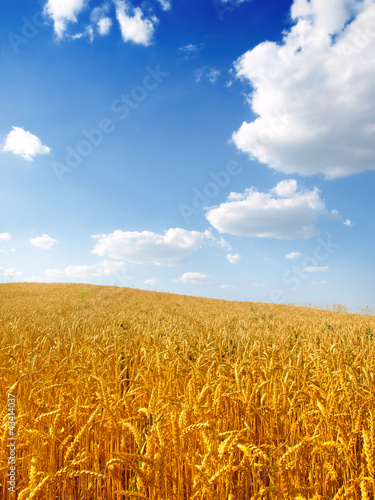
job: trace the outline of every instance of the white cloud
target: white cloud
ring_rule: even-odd
[[[212,68],[212,70],[211,68],[207,74],[207,77],[210,82],[214,84],[217,80],[220,75],[220,71]]]
[[[171,8],[171,1],[167,0],[158,0],[158,1],[160,4],[163,10],[167,11],[168,10]]]
[[[102,6],[94,8],[91,14],[90,18],[92,22],[97,26],[98,31],[101,36],[105,36],[109,33],[112,26],[112,22],[111,18],[107,15],[109,11],[109,4],[105,2]]]
[[[301,271],[311,273],[320,272],[325,272],[329,270],[328,266],[320,266],[322,267],[316,266],[308,266]]]
[[[342,224],[347,226],[350,227],[354,225],[351,220],[347,219],[343,220],[343,215],[340,214],[339,211],[338,211],[334,209],[333,211],[332,209],[330,214],[332,219],[342,222]]]
[[[171,228],[162,234],[146,231],[126,231],[116,230],[110,234],[106,234],[94,235],[93,238],[98,240],[92,253],[102,256],[107,256],[115,259],[119,259],[134,263],[143,264],[152,264],[170,266],[179,264],[188,258],[191,253],[204,245],[208,243],[219,245],[223,244],[221,240],[217,242],[208,229],[204,232],[194,231],[190,231],[179,228]]]
[[[108,34],[110,31],[112,24],[112,20],[108,17],[103,17],[97,22],[99,34],[103,36]]]
[[[104,3],[103,5],[96,7],[92,10],[90,15],[90,19],[92,23],[96,24],[99,20],[107,15],[109,11],[109,5],[108,3]]]
[[[7,241],[11,240],[11,235],[8,233],[0,233],[0,241]]]
[[[188,282],[196,284],[199,283],[209,283],[211,282],[211,278],[207,275],[197,272],[186,272],[179,278],[172,281],[177,282],[179,282],[188,283]]]
[[[151,286],[155,285],[156,284],[156,280],[154,279],[148,279],[144,281],[145,284]]]
[[[288,180],[280,181],[272,191],[278,196],[282,198],[289,198],[293,197],[296,193],[298,188],[297,181],[293,179]]]
[[[58,241],[45,234],[42,235],[34,238],[30,238],[29,240],[32,245],[42,249],[48,250],[52,248],[57,242]]]
[[[267,286],[263,283],[258,283],[256,282],[251,285],[254,287],[264,287]]]
[[[11,278],[21,275],[22,273],[14,268],[5,268],[1,266],[0,267],[0,276],[4,277]]]
[[[285,257],[285,259],[289,260],[298,259],[302,257],[302,254],[299,252],[292,252],[288,254]]]
[[[250,123],[245,122],[232,136],[236,146],[252,158],[288,174],[296,172],[304,176],[322,173],[328,178],[340,177],[375,168],[375,100],[373,96],[373,83],[375,79],[375,5],[373,0],[358,1],[352,0],[294,0],[291,12],[295,25],[284,36],[283,43],[264,42],[244,54],[235,64],[236,76],[252,84],[248,101],[253,111],[258,117]]]
[[[195,73],[195,80],[197,83],[201,82],[204,78],[208,79],[212,84],[215,84],[217,80],[220,75],[220,70],[207,66],[197,69]]]
[[[180,52],[184,53],[185,57],[186,60],[197,54],[198,50],[199,50],[197,45],[191,43],[186,45],[185,45],[178,48],[178,49]]]
[[[151,19],[145,19],[142,11],[140,7],[133,8],[127,0],[114,0],[116,7],[116,16],[119,23],[124,42],[131,41],[137,44],[148,46],[151,42],[154,31],[154,26],[158,21],[156,17],[152,17]]]
[[[6,139],[5,145],[3,148],[3,152],[10,152],[23,158],[29,161],[33,161],[34,156],[49,154],[51,149],[43,144],[41,140],[36,136],[25,130],[20,127],[13,126]]]
[[[195,80],[198,84],[201,81],[204,74],[204,70],[205,69],[201,68],[197,70],[196,69],[195,76]]]
[[[54,29],[57,39],[61,40],[65,35],[68,39],[75,40],[87,37],[92,42],[95,36],[96,31],[101,37],[109,34],[113,24],[113,20],[110,14],[110,8],[114,5],[117,20],[121,31],[122,37],[125,42],[129,41],[146,46],[150,44],[154,33],[155,26],[159,21],[157,17],[153,15],[146,16],[140,6],[134,7],[132,0],[106,0],[103,4],[96,7],[91,10],[89,24],[83,25],[76,34],[68,31],[68,24],[78,22],[77,17],[83,10],[89,6],[90,0],[46,0],[44,7],[44,14],[50,18],[54,24]],[[170,10],[171,6],[171,0],[156,0],[164,11]]]
[[[72,35],[68,35],[71,40],[83,39],[82,38],[86,37],[91,41],[89,42],[93,42],[95,36],[93,27],[91,25],[87,25],[83,32],[79,32]]]
[[[317,234],[316,225],[318,216],[327,212],[324,201],[320,197],[320,191],[315,187],[312,191],[299,189],[295,180],[283,181],[268,192],[259,192],[254,188],[246,189],[244,193],[231,193],[226,201],[218,206],[207,209],[206,218],[219,232],[240,236],[261,237],[270,237],[282,239],[305,238],[310,238]]]
[[[232,285],[224,284],[220,285],[220,288],[223,289],[235,289],[236,287]]]
[[[93,26],[88,26],[85,31],[84,35],[88,36],[88,37],[91,43],[94,39],[94,31],[92,27]]]
[[[105,260],[93,265],[71,265],[62,270],[60,269],[56,269],[46,270],[44,274],[49,278],[69,278],[73,277],[75,278],[86,279],[94,277],[101,277],[110,276],[114,273],[125,269],[125,262],[113,262]]]
[[[54,28],[57,38],[60,39],[62,38],[66,30],[68,23],[77,23],[77,16],[83,9],[86,5],[86,0],[48,0],[44,8],[44,13],[52,19],[54,23]]]
[[[191,43],[184,46],[179,47],[178,51],[179,50],[185,52],[191,53],[192,52],[196,52],[198,49],[197,45]]]
[[[81,32],[70,36],[71,39],[73,40],[77,40],[82,38],[87,34],[82,32]]]
[[[235,254],[227,254],[227,256],[226,256],[228,260],[231,264],[236,264],[238,263],[240,259],[240,255],[237,253]]]

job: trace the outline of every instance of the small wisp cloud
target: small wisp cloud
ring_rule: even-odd
[[[211,279],[208,275],[197,272],[185,272],[180,278],[173,280],[174,282],[191,283],[195,284],[200,283],[210,283]]]

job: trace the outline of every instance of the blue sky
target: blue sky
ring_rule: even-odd
[[[0,281],[79,282],[140,288],[229,299],[287,303],[346,304],[354,311],[374,304],[373,282],[375,145],[375,1],[365,0],[304,0],[265,2],[257,0],[176,0],[118,1],[60,0],[37,1],[15,0],[3,3],[1,20],[0,221]]]

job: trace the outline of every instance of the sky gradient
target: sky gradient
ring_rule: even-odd
[[[1,19],[0,224],[0,281],[76,282],[131,287],[236,300],[322,305],[344,303],[353,311],[375,305],[374,281],[375,79],[375,1],[365,0],[304,0],[265,2],[258,0],[182,0],[112,1],[65,0],[3,2]]]

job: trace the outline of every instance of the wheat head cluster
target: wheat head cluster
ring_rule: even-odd
[[[113,287],[30,283],[0,285],[0,365],[1,399],[0,498],[24,500],[60,499],[243,500],[257,499],[334,500],[344,499],[375,500],[375,354],[374,343],[375,317],[272,304],[231,302]],[[9,391],[16,397],[16,494],[7,490],[8,458],[7,399]]]

